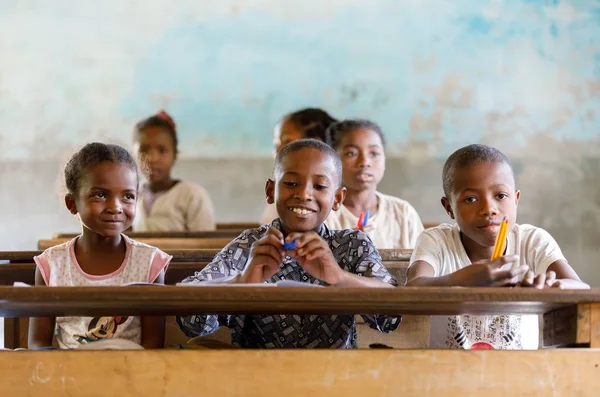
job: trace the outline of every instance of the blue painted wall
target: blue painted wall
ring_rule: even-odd
[[[221,1],[163,0],[136,1],[74,2],[64,0],[21,2],[0,0],[0,31],[2,54],[0,58],[0,119],[4,123],[0,152],[5,158],[54,157],[70,146],[96,137],[128,141],[133,121],[163,106],[172,113],[180,127],[184,157],[271,156],[272,126],[284,112],[309,105],[323,106],[339,117],[364,116],[381,123],[391,143],[391,154],[406,155],[416,152],[442,157],[458,146],[475,140],[504,145],[508,151],[528,147],[539,136],[559,142],[566,140],[584,143],[600,139],[600,1],[465,0],[461,1],[424,0],[420,1],[376,0]]]

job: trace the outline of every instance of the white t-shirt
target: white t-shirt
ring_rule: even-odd
[[[180,181],[167,191],[155,198],[148,213],[145,207],[145,194],[143,188],[140,195],[136,216],[133,226],[133,231],[148,232],[175,232],[216,230],[214,210],[212,202],[206,190],[201,186],[188,182]]]
[[[406,201],[396,197],[376,192],[378,203],[378,208],[376,213],[370,215],[368,223],[375,227],[368,234],[377,249],[410,249],[414,247],[418,236],[424,229],[420,218],[416,210]],[[353,214],[349,209],[342,205],[338,211],[331,211],[325,223],[332,230],[353,229],[357,227],[358,217]]]
[[[123,235],[126,245],[126,252],[124,260],[119,269],[110,274],[99,276],[86,274],[81,268],[76,259],[74,248],[77,237],[65,243],[47,249],[40,255],[33,258],[47,286],[116,286],[131,283],[153,283],[163,270],[164,272],[173,257],[156,248],[133,240]],[[104,339],[120,338],[141,344],[141,318],[137,316],[101,316],[99,317],[56,317],[56,323],[55,334],[60,348],[78,348],[83,344]]]
[[[469,315],[431,317],[430,348],[472,348],[517,349],[537,349],[539,344],[539,330],[538,317],[533,315],[475,316]],[[444,276],[455,272],[471,264],[461,240],[458,225],[443,224],[426,230],[420,235],[410,260],[411,265],[417,261],[424,261],[430,264],[434,269],[436,277]],[[520,255],[520,265],[527,265],[536,275],[545,273],[550,265],[558,260],[566,260],[555,240],[544,230],[527,224],[521,225],[514,224],[507,234],[506,255]],[[515,266],[507,263],[506,267]]]

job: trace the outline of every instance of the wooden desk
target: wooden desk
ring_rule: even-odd
[[[220,249],[229,243],[230,243],[233,237],[211,237],[207,238],[139,238],[137,241],[153,246],[157,247],[163,250],[176,249],[200,249],[204,248],[215,249]],[[43,240],[38,240],[38,249],[43,250],[66,242],[70,240],[69,238],[61,238],[63,239]]]
[[[220,229],[222,230],[191,232],[124,232],[127,236],[133,239],[156,238],[211,238],[228,237],[232,239],[236,237],[242,233],[243,229]],[[79,235],[81,233],[60,233],[60,232],[53,235],[52,239],[71,239]]]
[[[441,315],[464,314],[541,314],[582,303],[600,303],[600,289],[578,291],[536,290],[521,288],[421,288],[412,287],[388,289],[251,286],[207,286],[199,287],[155,286],[105,287],[0,287],[0,317],[66,316],[137,315],[181,315],[203,313],[228,314],[340,314],[344,313],[396,315],[400,314]]]
[[[208,395],[281,396],[283,389],[289,397],[374,395],[391,396],[443,395],[453,397],[484,394],[488,396],[596,396],[600,387],[600,349],[559,349],[532,351],[362,350],[347,351],[324,350],[230,350],[213,351],[147,351],[113,352],[107,351],[5,352],[0,368],[3,379],[2,395],[88,396],[123,395],[165,396]],[[581,291],[531,290],[522,289],[412,288],[382,290],[365,289],[259,287],[139,287],[70,288],[33,287],[29,288],[0,287],[0,315],[56,315],[236,313],[327,313],[448,314],[557,313],[579,307],[589,309],[586,325],[585,315],[580,318],[578,332],[586,334],[592,347],[600,346],[600,310],[600,290]]]
[[[118,396],[171,397],[189,396],[306,397],[400,396],[405,397],[440,396],[451,397],[478,396],[494,397],[515,396],[538,397],[559,396],[596,397],[600,388],[599,350],[567,349],[529,351],[394,350],[249,350],[230,349],[226,350],[168,351],[107,351],[9,352],[1,353],[2,396],[43,396],[47,397],[78,396],[94,397]]]

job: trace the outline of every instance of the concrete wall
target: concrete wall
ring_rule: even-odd
[[[103,2],[57,0],[52,2],[0,0],[0,250],[35,248],[35,241],[58,231],[77,230],[77,225],[62,205],[60,182],[61,165],[76,146],[96,138],[128,144],[134,121],[164,106],[179,123],[182,157],[175,174],[202,184],[213,194],[219,221],[250,221],[259,218],[264,202],[262,189],[271,167],[271,130],[280,115],[300,106],[323,106],[339,117],[366,116],[380,123],[390,142],[388,168],[381,190],[410,200],[427,222],[446,220],[438,201],[441,194],[441,163],[450,152],[467,143],[480,142],[496,145],[515,161],[522,194],[519,221],[544,227],[553,234],[578,272],[593,285],[600,286],[599,256],[600,214],[600,3],[591,1],[467,0],[463,1],[329,0],[276,1],[272,0],[157,0],[135,1],[107,0]]]

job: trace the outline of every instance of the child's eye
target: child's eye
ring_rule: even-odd
[[[501,193],[497,195],[497,198],[501,200],[503,200],[509,197],[508,194],[502,193]]]
[[[97,198],[104,198],[106,197],[105,193],[101,192],[98,192],[92,195],[94,196],[92,197]]]
[[[125,196],[124,196],[126,200],[135,200],[135,195],[133,194],[125,194]]]
[[[356,156],[356,152],[352,151],[347,152],[345,153],[345,157],[354,157]]]
[[[371,156],[374,157],[376,157],[380,155],[380,153],[378,152],[371,152]]]
[[[289,187],[293,187],[297,186],[297,183],[295,182],[287,181],[282,183],[284,184],[284,185]]]
[[[463,201],[466,203],[474,203],[476,200],[476,198],[474,197],[468,197]]]
[[[316,184],[318,185],[314,185],[314,188],[318,190],[322,190],[327,189],[327,186],[323,185]]]

